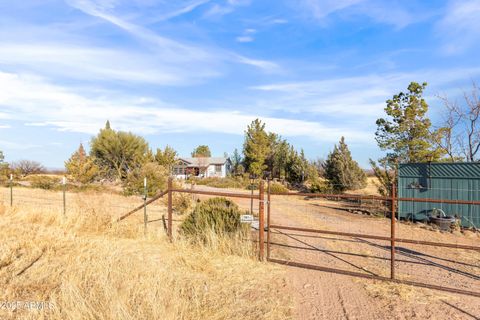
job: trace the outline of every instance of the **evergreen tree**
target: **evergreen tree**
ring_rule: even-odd
[[[415,82],[411,82],[406,93],[401,92],[390,99],[386,101],[387,105],[385,111],[388,117],[378,119],[376,123],[377,125],[376,140],[379,146],[382,150],[387,151],[387,156],[390,161],[407,162],[416,162],[437,161],[443,156],[443,151],[439,148],[434,148],[433,143],[436,134],[431,132],[431,122],[427,115],[428,105],[422,96],[427,85],[425,82],[421,85]]]
[[[173,148],[167,145],[163,151],[159,148],[157,148],[156,153],[154,157],[155,161],[160,165],[165,167],[168,171],[168,172],[172,172],[173,165],[176,163],[177,153]]]
[[[232,166],[234,174],[239,174],[243,173],[244,169],[242,163],[243,161],[241,156],[237,149],[235,149],[233,153],[233,155],[231,159],[232,163]]]
[[[65,162],[65,167],[67,172],[74,180],[83,184],[93,182],[95,178],[99,173],[99,169],[92,158],[86,154],[85,149],[81,143],[78,149],[75,153],[73,153],[69,160]]]
[[[211,157],[211,152],[209,146],[205,145],[201,145],[197,147],[196,147],[191,154],[192,157],[199,157],[197,158],[204,157]]]
[[[269,136],[265,130],[265,124],[258,119],[256,119],[248,126],[245,132],[244,149],[245,162],[246,168],[250,174],[259,177],[263,176],[263,172],[267,169],[266,160],[271,151],[270,146],[270,141]]]
[[[91,148],[90,155],[95,158],[95,162],[99,167],[103,176],[109,178],[115,178],[121,180],[125,179],[130,171],[140,167],[151,157],[151,152],[145,139],[139,136],[129,132],[118,131],[112,130],[108,121],[106,127],[100,130],[99,134],[91,139]]]
[[[328,156],[324,166],[324,172],[325,178],[329,180],[329,182],[334,190],[344,192],[342,191],[360,189],[366,186],[367,177],[364,171],[359,166],[357,162],[353,160],[350,152],[345,142],[344,137],[342,137],[338,145],[335,145],[333,151]]]
[[[428,105],[422,96],[428,83],[419,84],[415,82],[411,82],[407,89],[407,93],[401,92],[393,96],[393,98],[386,101],[387,105],[385,109],[388,118],[381,118],[376,121],[377,126],[376,137],[377,143],[382,150],[387,152],[386,157],[379,159],[378,163],[370,159],[370,163],[375,174],[380,184],[378,189],[381,194],[387,196],[391,195],[392,184],[396,183],[396,179],[398,168],[398,163],[403,162],[419,162],[438,161],[445,154],[445,150],[435,145],[438,137],[442,135],[442,131],[431,131],[431,122],[427,115],[428,109]]]

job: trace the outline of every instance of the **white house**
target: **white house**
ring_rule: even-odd
[[[177,164],[173,166],[173,172],[174,176],[178,178],[185,179],[190,176],[199,177],[218,177],[223,178],[227,176],[231,171],[232,164],[229,158],[221,157],[201,157],[189,158],[183,157],[177,159]]]

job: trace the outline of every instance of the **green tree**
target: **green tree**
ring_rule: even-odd
[[[258,119],[256,119],[248,126],[245,132],[244,148],[243,152],[245,157],[244,161],[248,172],[258,177],[262,176],[262,173],[267,169],[266,160],[271,151],[269,136],[265,130],[265,124]]]
[[[412,81],[407,88],[408,92],[401,92],[393,96],[393,98],[386,101],[387,105],[385,109],[388,118],[381,118],[376,121],[377,126],[376,137],[377,143],[382,150],[387,152],[386,157],[379,159],[378,163],[370,159],[370,163],[379,183],[379,192],[384,195],[391,195],[392,184],[396,183],[396,179],[399,162],[419,162],[436,161],[440,160],[445,153],[444,149],[438,146],[437,142],[443,132],[431,130],[431,122],[427,115],[428,109],[428,105],[423,97],[423,93],[427,85],[426,83],[420,84]]]
[[[393,96],[393,98],[386,101],[387,105],[385,109],[388,118],[381,118],[376,121],[377,127],[376,136],[376,140],[379,146],[383,151],[387,151],[387,157],[391,160],[402,162],[416,162],[437,161],[442,157],[443,153],[442,148],[434,148],[435,134],[431,132],[431,122],[427,115],[428,105],[422,96],[427,84],[419,84],[415,82],[411,82],[406,93],[402,92]]]
[[[93,158],[87,155],[83,146],[81,143],[78,150],[73,153],[69,160],[65,162],[65,167],[67,172],[74,180],[83,184],[90,183],[94,181],[99,172],[99,168],[95,163]]]
[[[235,149],[231,158],[233,171],[234,174],[239,174],[243,173],[244,169],[242,164],[243,162],[242,156],[240,154],[238,150],[239,149]]]
[[[342,192],[348,190],[354,190],[363,188],[366,186],[367,178],[365,172],[360,167],[357,162],[353,160],[351,153],[345,141],[344,137],[342,137],[338,145],[335,145],[333,151],[328,156],[324,166],[324,175],[331,185],[334,190]]]
[[[177,152],[171,147],[167,145],[164,150],[157,148],[156,153],[154,157],[155,160],[158,164],[167,168],[168,172],[172,172],[174,164],[176,163],[177,159]]]
[[[210,148],[206,145],[201,145],[197,147],[196,147],[191,154],[192,157],[211,157],[211,153]]]
[[[301,183],[305,181],[307,177],[308,171],[308,162],[304,154],[303,149],[299,154],[294,147],[290,145],[287,155],[287,159],[285,171],[286,173],[286,178],[288,182],[293,183]]]
[[[95,158],[95,162],[99,167],[103,175],[108,178],[115,178],[121,180],[125,179],[130,171],[140,167],[147,161],[151,152],[145,139],[130,132],[116,131],[110,128],[108,121],[106,127],[100,130],[99,134],[91,139],[91,148],[90,155]]]

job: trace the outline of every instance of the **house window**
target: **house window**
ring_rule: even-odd
[[[221,173],[222,171],[222,165],[215,165],[215,172],[217,173]]]
[[[177,175],[183,175],[184,173],[184,168],[182,167],[175,167],[174,170],[174,174]]]

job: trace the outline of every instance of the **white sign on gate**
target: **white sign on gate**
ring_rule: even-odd
[[[245,214],[247,215],[241,215],[240,219],[241,223],[246,223],[251,224],[254,220],[254,219],[253,215]]]

